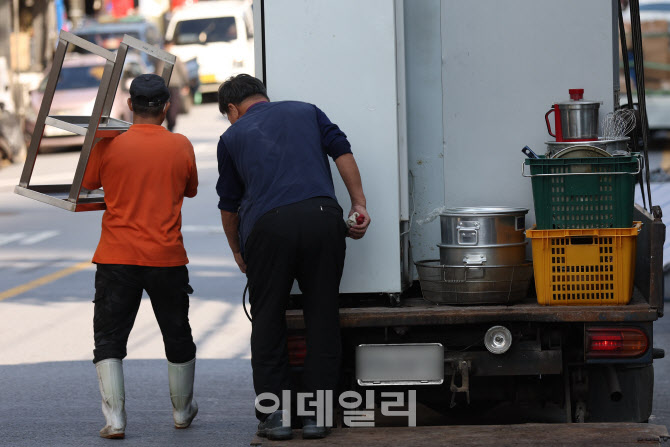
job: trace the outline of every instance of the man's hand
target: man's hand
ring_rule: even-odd
[[[235,260],[242,273],[246,273],[246,264],[242,256],[240,246],[238,229],[239,225],[239,214],[223,210],[220,210],[223,229]]]
[[[238,253],[234,253],[234,258],[236,262],[242,273],[246,273],[247,266],[240,252],[236,252]]]
[[[356,212],[359,214],[356,224],[349,227],[348,236],[354,239],[359,239],[364,236],[371,221],[370,217],[366,209],[366,201],[362,186],[360,174],[354,158],[352,154],[348,153],[340,156],[334,161],[349,193],[352,206],[349,216]],[[358,223],[362,216],[362,222]]]
[[[366,234],[367,229],[371,222],[371,219],[365,207],[361,205],[353,205],[349,213],[349,216],[356,212],[359,214],[359,221],[362,216],[363,221],[359,224],[352,225],[349,229],[348,236],[354,240],[362,238]]]

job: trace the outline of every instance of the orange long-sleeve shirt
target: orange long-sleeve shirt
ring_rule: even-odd
[[[93,259],[93,263],[108,264],[120,264],[165,267],[185,265],[188,261],[181,232],[181,209],[184,196],[193,197],[197,194],[198,178],[194,152],[191,143],[183,135],[171,133],[161,126],[146,124],[134,124],[124,133],[112,139],[103,139],[92,149],[82,187],[89,189],[103,188],[107,208],[103,215],[101,237]]]

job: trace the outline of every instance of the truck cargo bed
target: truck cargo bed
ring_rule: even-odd
[[[294,440],[286,441],[268,441],[262,438],[256,437],[251,441],[250,446],[266,446],[281,447],[309,445],[351,447],[349,446],[384,447],[391,445],[425,447],[449,445],[458,446],[488,446],[493,444],[501,446],[534,446],[541,445],[545,447],[568,446],[657,446],[669,438],[666,426],[629,423],[587,423],[585,424],[530,424],[508,425],[396,427],[334,429],[330,436],[325,439],[317,441],[301,439],[301,430],[294,430]]]
[[[368,307],[352,307],[340,309],[340,323],[343,328],[350,327],[414,326],[421,325],[454,324],[519,321],[524,322],[592,322],[596,321],[619,322],[627,321],[644,322],[655,321],[658,317],[657,309],[652,307],[637,290],[630,303],[622,306],[543,306],[531,301],[507,306],[503,305],[457,306],[432,304],[420,298],[405,299],[402,305],[397,307],[376,306]],[[289,310],[286,314],[289,329],[301,329],[305,327],[301,310]]]
[[[377,303],[371,305],[361,301],[352,300],[340,308],[340,320],[342,328],[482,323],[491,322],[545,322],[570,323],[602,321],[607,322],[653,322],[663,315],[663,261],[662,252],[665,239],[665,226],[659,217],[655,218],[647,211],[636,205],[634,219],[643,223],[637,242],[635,285],[633,296],[628,305],[610,306],[540,306],[534,297],[530,296],[521,303],[506,305],[438,305],[422,300],[420,291],[407,294],[400,300],[401,305],[393,307]],[[305,328],[301,309],[287,310],[286,318],[289,329],[300,329]]]

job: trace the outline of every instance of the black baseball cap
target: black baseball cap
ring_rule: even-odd
[[[131,84],[129,89],[131,100],[135,104],[153,107],[160,106],[166,103],[170,99],[170,94],[163,78],[155,74],[142,74],[134,79]]]

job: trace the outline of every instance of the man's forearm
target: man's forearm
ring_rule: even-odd
[[[221,216],[222,225],[230,247],[233,253],[240,253],[240,246],[238,229],[239,225],[239,214],[230,212],[224,210],[220,210]]]
[[[359,170],[355,160],[352,154],[348,153],[340,156],[334,161],[346,187],[350,196],[352,206],[358,205],[366,207],[366,200],[363,191],[361,178]]]

